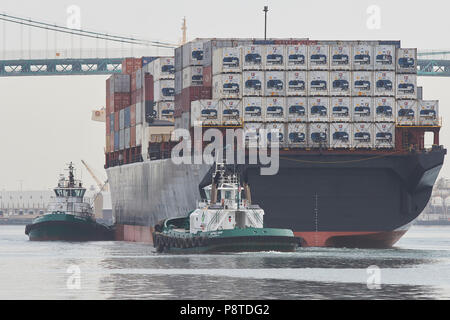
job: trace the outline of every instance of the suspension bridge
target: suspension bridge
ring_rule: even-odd
[[[142,39],[129,36],[122,36],[82,29],[74,29],[59,25],[11,15],[0,13],[0,21],[3,27],[2,48],[0,52],[0,77],[29,76],[56,75],[96,75],[120,73],[122,69],[123,58],[156,55],[173,55],[173,49],[178,45],[168,42]],[[438,50],[425,50],[418,53],[417,70],[419,76],[438,77],[450,77],[450,51]],[[20,37],[15,37],[14,41],[19,42],[20,49],[12,50],[7,50],[7,27],[19,29]],[[45,43],[46,49],[32,50],[32,31],[39,32],[40,39]],[[95,43],[95,48],[90,48],[86,45],[87,40]],[[24,40],[29,42],[26,49],[24,45]],[[75,42],[78,42],[79,48],[74,47]],[[159,54],[158,50],[162,50],[163,54]],[[61,47],[65,49],[57,49]]]

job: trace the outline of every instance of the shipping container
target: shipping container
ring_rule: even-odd
[[[154,101],[154,85],[153,76],[150,74],[146,73],[145,76],[145,83],[143,97],[143,101]]]
[[[266,141],[262,140],[263,142],[263,146],[268,145],[267,146],[271,144],[271,141],[278,141],[280,146],[284,146],[285,144],[285,139],[286,135],[285,131],[286,127],[284,123],[266,123],[264,127],[266,135],[265,138],[267,139]],[[260,134],[260,138],[264,138],[261,136]],[[264,144],[265,141],[267,144]]]
[[[110,86],[109,84],[110,92],[111,94],[118,93],[129,93],[131,88],[131,78],[129,74],[114,74],[109,78],[110,80]]]
[[[285,65],[286,47],[282,45],[266,45],[263,50],[264,54],[263,59],[264,70],[285,70]]]
[[[439,124],[439,101],[437,100],[419,100],[418,103],[419,103],[418,110],[418,125],[434,126],[438,126]]]
[[[119,111],[120,110],[131,104],[131,97],[130,93],[116,93],[112,95],[111,102],[110,101],[111,108],[111,112]]]
[[[395,72],[389,71],[375,71],[374,74],[374,83],[375,81],[374,94],[376,96],[395,96],[395,89],[396,77]]]
[[[130,75],[135,72],[139,69],[142,68],[142,59],[140,58],[125,58],[122,62],[122,74],[125,74]]]
[[[176,71],[175,75],[174,84],[175,91],[175,95],[180,94],[183,88],[183,72],[182,70],[180,71]]]
[[[182,54],[183,55],[182,68],[189,66],[199,65],[203,65],[203,45],[204,41],[192,41],[183,45]]]
[[[204,66],[203,69],[203,85],[205,86],[212,87],[212,66]]]
[[[330,123],[330,148],[352,148],[352,123],[346,123],[342,122],[340,123]]]
[[[307,85],[308,81],[307,76],[307,72],[305,71],[289,71],[287,72],[286,73],[286,84],[287,82],[286,89],[286,95],[289,96],[307,96]]]
[[[111,140],[109,131],[107,131],[105,143],[105,152],[107,153],[111,152],[110,145],[111,145],[111,141],[109,140]]]
[[[328,96],[329,94],[329,72],[327,71],[312,71],[308,72],[309,79],[308,84],[308,91],[310,96]]]
[[[415,125],[416,123],[417,109],[417,101],[415,100],[397,100],[397,116],[396,120],[397,124],[402,125]]]
[[[237,99],[241,98],[242,93],[241,92],[241,74],[219,74],[213,76],[213,99]]]
[[[136,146],[140,146],[142,145],[143,129],[144,128],[142,124],[138,124],[136,127]]]
[[[355,148],[373,148],[374,146],[373,127],[373,123],[356,123],[356,122],[352,124],[353,128],[352,146]]]
[[[143,120],[143,113],[142,102],[137,102],[135,106],[136,106],[136,125],[141,124],[142,124]]]
[[[378,122],[394,122],[395,120],[396,110],[396,103],[395,98],[391,97],[375,97],[374,100],[374,105],[375,121]]]
[[[161,101],[163,102],[158,102],[156,108],[157,108],[158,116],[160,120],[164,120],[173,121],[174,117],[174,102],[170,101]]]
[[[354,71],[352,74],[353,79],[352,84],[352,95],[355,96],[372,96],[373,94],[373,72],[367,71]]]
[[[131,127],[130,128],[130,147],[135,147],[136,145],[136,128],[137,127],[133,126]]]
[[[351,94],[351,83],[352,79],[350,71],[331,71],[330,74],[330,96],[350,96]]]
[[[175,63],[175,72],[177,72],[182,71],[183,67],[183,46],[182,46],[175,48],[174,53],[175,51],[175,59],[174,57]]]
[[[289,70],[307,70],[308,66],[308,46],[304,45],[290,45],[286,47],[286,69]]]
[[[110,141],[109,152],[114,152],[115,150],[115,140],[114,142],[115,137],[115,133],[113,132],[111,132],[110,137]]]
[[[253,122],[255,123],[245,123],[244,126],[244,134],[246,146],[249,146],[254,148],[258,147],[260,130],[264,130],[264,125],[263,123],[259,123]]]
[[[308,121],[313,122],[328,122],[330,118],[329,115],[329,98],[327,97],[309,97],[308,100]]]
[[[217,48],[234,47],[238,46],[230,39],[208,39],[210,40],[205,40],[203,44],[203,66],[206,67],[211,66],[212,68],[213,53]]]
[[[329,46],[327,45],[312,45],[308,47],[308,52],[309,60],[308,58],[309,66],[309,70],[328,70],[329,68],[330,63],[329,54]]]
[[[120,131],[116,131],[115,133],[114,131],[114,151],[116,151],[120,150]]]
[[[282,97],[266,97],[265,100],[264,118],[265,122],[285,122],[286,118],[286,98]]]
[[[375,138],[374,147],[378,149],[387,149],[385,148],[391,149],[395,148],[395,124],[393,123],[385,122],[383,123],[375,123],[374,126],[374,134]]]
[[[203,67],[201,66],[190,66],[183,69],[182,72],[183,81],[182,82],[182,88],[187,88],[193,86],[203,86]]]
[[[107,119],[105,119],[106,129],[106,134],[109,135],[111,131],[111,128],[114,128],[114,126],[111,127],[111,118],[114,118],[114,115],[111,117],[108,113],[105,118]]]
[[[265,77],[264,71],[244,71],[242,75],[243,87],[243,96],[263,96],[264,94],[264,75]]]
[[[119,111],[119,129],[122,130],[125,128],[125,109],[123,109]]]
[[[142,67],[144,67],[154,60],[155,59],[158,57],[142,57]]]
[[[353,46],[353,52],[352,56],[353,64],[353,70],[363,70],[372,71],[374,68],[373,47],[371,45],[367,44],[359,44],[361,45],[357,45]]]
[[[307,127],[308,127],[306,123],[291,123],[287,124],[287,137],[286,142],[289,147],[291,147],[306,148],[308,144],[308,136]]]
[[[395,71],[395,60],[396,62],[395,55],[396,50],[395,46],[391,45],[378,45],[374,47],[374,53],[375,59],[374,70],[387,71]]]
[[[243,46],[242,49],[242,57],[241,59],[243,67],[243,70],[251,70],[260,71],[264,69],[263,64],[263,54],[264,56],[263,48],[265,47],[258,45],[252,45],[248,46]]]
[[[180,117],[183,112],[190,112],[191,101],[200,100],[212,99],[211,87],[189,87],[182,90],[181,94],[175,96],[174,117]]]
[[[353,121],[358,122],[373,122],[374,120],[373,103],[373,98],[371,97],[353,97],[352,100],[352,117]]]
[[[308,98],[304,97],[289,97],[286,99],[287,120],[290,122],[306,122],[308,119]]]
[[[396,89],[396,98],[399,99],[417,99],[417,76],[414,74],[397,74]]]
[[[349,45],[345,45],[339,44],[341,45],[332,45],[330,48],[330,69],[333,70],[346,70],[350,71],[352,66],[352,47]]]
[[[407,73],[416,74],[417,72],[417,49],[415,48],[397,48],[396,55],[396,72],[399,73]]]
[[[131,110],[130,106],[129,106],[124,109],[124,126],[125,128],[129,128],[131,125]]]
[[[174,80],[160,80],[155,82],[154,83],[154,97],[156,102],[163,101],[174,101],[175,92],[174,87]]]
[[[347,122],[351,120],[351,109],[352,111],[351,98],[349,97],[334,97],[330,98],[330,121],[333,122]]]
[[[117,132],[120,130],[120,111],[118,111],[114,113],[114,131]]]
[[[135,126],[136,124],[136,104],[134,104],[130,106],[130,126]]]
[[[160,57],[149,64],[147,70],[153,75],[154,79],[154,81],[156,81],[164,79],[174,79],[175,75],[175,58],[173,57]]]
[[[119,150],[124,150],[125,148],[125,129],[121,129],[119,132]]]
[[[265,85],[264,92],[265,96],[285,96],[286,94],[285,76],[285,72],[281,71],[266,71],[265,74]]]
[[[242,106],[242,101],[235,99],[224,99],[219,101],[219,108],[222,112],[221,117],[222,124],[225,125],[238,126],[242,124],[242,113],[243,115]]]
[[[218,74],[225,73],[237,73],[241,72],[242,68],[241,57],[242,56],[241,51],[241,47],[226,47],[224,48],[218,48],[213,51],[213,64],[212,66],[213,76]]]
[[[308,124],[308,146],[314,148],[328,148],[329,146],[329,123],[313,123],[313,122]]]
[[[210,99],[206,100],[197,100],[191,102],[191,125],[195,126],[196,123],[200,123],[204,126],[220,125],[221,123],[220,117],[219,102],[218,100],[213,100]]]
[[[259,97],[244,97],[242,101],[243,101],[244,118],[244,122],[249,122],[247,121],[256,122],[263,122],[264,118],[265,102],[265,98]]]
[[[130,148],[131,136],[130,132],[130,128],[129,127],[124,129],[124,139],[125,137],[124,145],[125,149],[126,149]]]

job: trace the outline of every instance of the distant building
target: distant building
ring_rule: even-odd
[[[43,191],[0,191],[0,216],[7,217],[5,216],[33,215],[37,215],[45,213],[48,203],[53,200],[55,196],[53,191],[49,190]]]

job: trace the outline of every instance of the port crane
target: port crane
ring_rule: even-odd
[[[108,182],[104,182],[104,183],[95,175],[93,171],[84,160],[81,160],[82,163],[88,171],[93,178],[97,184],[100,190],[100,191],[104,191],[108,192],[109,190],[109,186]]]

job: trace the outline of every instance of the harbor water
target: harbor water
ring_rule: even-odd
[[[207,255],[177,255],[157,254],[152,246],[147,244],[124,242],[97,242],[77,243],[55,242],[30,242],[24,232],[24,226],[0,226],[0,299],[374,299],[450,299],[450,226],[413,226],[394,248],[390,249],[300,248],[295,253],[281,253],[273,252]]]

